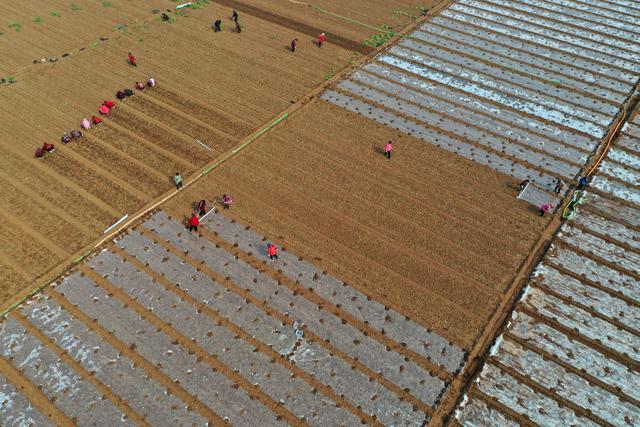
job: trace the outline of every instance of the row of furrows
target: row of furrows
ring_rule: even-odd
[[[263,424],[286,422],[352,424],[358,421],[409,424],[422,422],[441,395],[451,375],[461,367],[463,354],[434,334],[364,296],[284,251],[278,272],[270,271],[277,283],[255,267],[254,274],[260,285],[251,290],[240,274],[194,254],[201,249],[199,239],[181,240],[182,227],[177,224],[158,223],[158,214],[140,230],[124,236],[111,250],[102,252],[37,300],[27,305],[3,323],[4,357],[29,381],[40,386],[40,391],[50,403],[35,405],[44,416],[60,411],[76,422],[85,423],[98,416],[118,424],[156,424],[158,420],[183,418],[200,425],[204,419],[237,422],[259,419]],[[349,295],[325,295],[327,302],[302,285],[318,276],[324,285]],[[221,260],[246,259],[246,272],[250,273],[251,253],[233,256],[219,248]],[[95,409],[89,413],[69,404],[81,395],[88,407]],[[260,289],[272,281],[276,292],[265,302]],[[290,294],[290,309],[275,302],[277,293]],[[237,231],[232,222],[216,221],[217,227],[230,227],[228,237]],[[308,269],[306,278],[291,276],[294,267]],[[334,333],[339,329],[356,340],[349,344]],[[155,393],[142,393],[139,382],[149,383]],[[381,321],[374,309],[387,313],[382,325],[369,323]],[[62,358],[42,369],[42,362],[53,360],[55,354]],[[336,304],[337,299],[353,302],[353,308]],[[304,338],[296,338],[294,327],[304,330]],[[167,232],[174,233],[170,244],[163,240]],[[382,363],[376,360],[381,356],[375,349],[382,343]],[[423,345],[417,348],[416,336],[423,336]],[[222,397],[233,393],[233,404]],[[399,359],[385,366],[384,358]],[[207,239],[206,249],[218,247]],[[306,320],[293,325],[296,315]],[[213,385],[198,384],[205,379],[213,381]],[[445,380],[433,377],[421,365]],[[15,417],[13,406],[5,412]]]
[[[578,212],[573,224],[565,224],[544,260],[537,268],[504,334],[496,343],[486,366],[456,416],[462,425],[485,425],[481,420],[488,415],[506,425],[546,424],[555,420],[583,425],[633,425],[640,422],[640,374],[639,342],[640,330],[640,275],[636,274],[640,261],[640,250],[637,196],[638,190],[628,176],[617,176],[618,182],[636,197],[625,198],[603,191],[587,195],[590,199],[584,212]],[[629,167],[640,167],[640,158],[633,156]]]
[[[592,41],[567,33],[555,30],[538,23],[533,23],[528,20],[518,19],[515,14],[503,10],[504,14],[492,12],[490,7],[477,7],[483,3],[472,0],[464,0],[453,5],[447,10],[443,12],[442,16],[452,17],[464,21],[473,22],[480,26],[496,30],[500,32],[508,32],[510,28],[519,28],[518,37],[523,39],[537,42],[599,62],[634,71],[638,71],[640,67],[638,60],[632,53],[606,46],[600,42]],[[520,19],[524,15],[520,14]],[[477,17],[482,14],[482,18]]]

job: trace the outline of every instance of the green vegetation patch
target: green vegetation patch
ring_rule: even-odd
[[[50,11],[50,15],[53,17],[61,17],[61,16],[60,12],[56,11],[52,11],[51,13]]]
[[[34,18],[34,23],[39,24],[43,22],[43,21],[42,17],[38,16]]]
[[[11,24],[9,24],[9,28],[11,28],[15,30],[16,32],[20,32],[22,28],[22,24],[19,22],[15,22]]]
[[[81,6],[75,3],[72,3],[71,6],[71,10],[75,12],[75,11],[79,11],[82,10]]]
[[[366,45],[376,47],[380,46],[390,40],[395,34],[390,26],[386,25],[383,25],[380,27],[388,31],[378,34],[374,35],[362,42]]]
[[[108,8],[112,7],[113,6],[111,2],[109,1],[103,1],[102,4],[103,7]]]
[[[330,80],[334,77],[336,73],[336,69],[334,68],[333,68],[325,75],[324,79],[327,81]]]

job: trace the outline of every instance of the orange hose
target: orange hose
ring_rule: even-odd
[[[623,105],[623,112],[622,119],[618,123],[614,131],[611,133],[605,146],[605,148],[596,162],[588,172],[585,176],[589,177],[593,174],[604,158],[608,152],[611,144],[620,127],[623,123],[626,115],[627,109],[626,111],[626,106]]]

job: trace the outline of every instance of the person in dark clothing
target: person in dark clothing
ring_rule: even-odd
[[[235,22],[237,23],[238,21],[238,14],[236,10],[234,9],[232,13],[231,19]]]
[[[297,46],[297,43],[298,39],[296,38],[294,38],[291,42],[291,50],[294,54]]]
[[[61,138],[61,142],[65,144],[66,144],[71,141],[72,138],[65,132]]]
[[[526,179],[519,184],[519,191],[522,192],[526,187],[529,184],[530,180]]]
[[[119,90],[116,95],[117,99],[119,99],[121,101],[125,99],[126,97],[125,91]]]
[[[129,89],[125,89],[124,92],[126,97],[129,97],[134,95],[134,94],[133,90]]]
[[[582,190],[589,182],[588,178],[586,177],[581,177],[579,180],[577,188],[577,190]]]
[[[77,139],[81,137],[82,137],[82,133],[78,130],[77,129],[73,129],[71,132],[71,138],[73,139]]]
[[[207,207],[206,202],[203,198],[202,200],[200,200],[197,207],[199,214],[200,217],[203,217],[206,213]]]
[[[161,15],[161,20],[165,22],[169,21],[170,19],[169,15],[165,12],[164,11]]]
[[[240,21],[236,21],[236,29],[237,33],[241,33],[241,26],[239,22]]]
[[[43,148],[40,147],[36,149],[35,153],[35,157],[41,159],[44,157],[45,154],[45,150],[44,152]]]
[[[563,186],[564,188],[564,183],[562,179],[558,179],[558,180],[554,189],[554,193],[559,194],[562,190]]]
[[[221,23],[222,23],[220,19],[219,19],[215,21],[213,26],[214,32],[220,32],[221,30]]]

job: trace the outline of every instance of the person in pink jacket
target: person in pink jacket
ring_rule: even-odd
[[[392,143],[390,140],[385,146],[385,158],[386,156],[388,160],[389,159],[391,158],[392,147]]]
[[[542,205],[539,210],[539,214],[540,216],[544,216],[545,214],[550,212],[553,208],[553,205],[549,203],[546,203]]]
[[[88,130],[91,126],[91,125],[88,119],[86,118],[84,118],[81,123],[81,127],[86,130]]]

